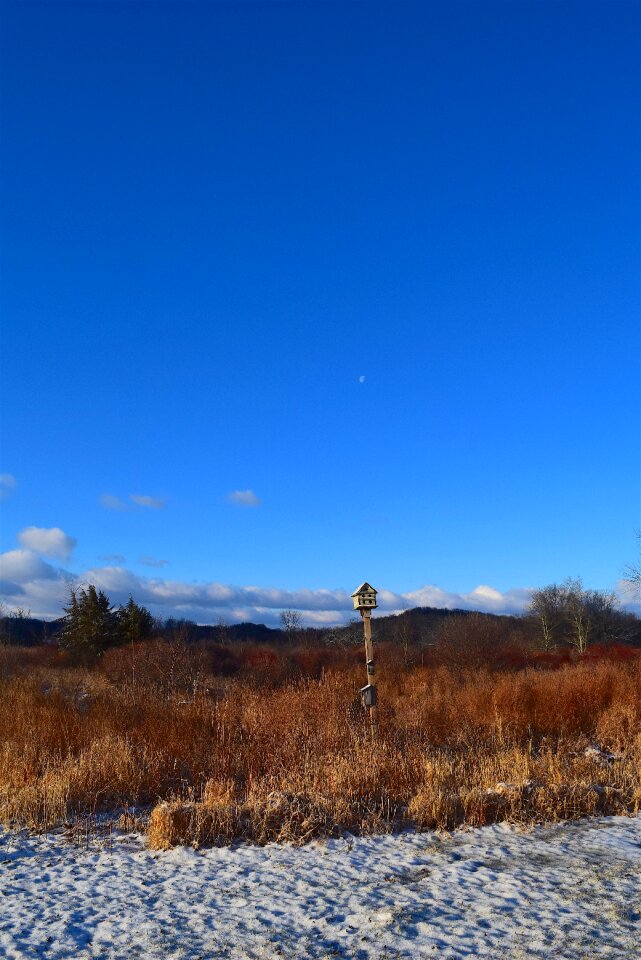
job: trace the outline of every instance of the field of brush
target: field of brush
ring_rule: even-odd
[[[305,842],[315,837],[384,833],[407,827],[425,829],[507,822],[527,824],[596,815],[637,813],[641,804],[641,658],[632,650],[628,659],[579,660],[557,666],[489,670],[421,661],[390,645],[379,647],[380,738],[374,743],[356,693],[363,682],[362,650],[234,648],[154,641],[131,648],[112,649],[91,667],[73,665],[53,648],[0,648],[0,823],[39,831],[88,819],[105,810],[115,823],[147,830],[150,847],[160,849],[182,843],[225,845],[240,837],[262,845],[271,841]]]

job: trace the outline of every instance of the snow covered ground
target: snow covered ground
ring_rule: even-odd
[[[641,957],[641,817],[592,820],[525,831],[502,825],[445,836],[416,833],[315,843],[301,849],[279,846],[149,852],[140,836],[115,836],[111,849],[79,849],[59,837],[39,838],[0,832],[0,957],[15,958],[198,958],[366,958],[474,957],[513,960],[526,957],[588,959]]]

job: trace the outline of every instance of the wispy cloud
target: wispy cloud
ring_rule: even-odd
[[[169,561],[165,559],[160,559],[150,556],[141,556],[139,559],[139,563],[146,566],[158,568],[161,568],[167,565]]]
[[[77,540],[67,535],[59,528],[43,528],[31,526],[21,530],[17,537],[23,547],[37,554],[62,559],[68,559],[77,544]]]
[[[16,486],[17,482],[14,476],[9,473],[0,474],[0,499],[6,499],[13,491]]]
[[[129,509],[128,505],[115,495],[108,493],[103,493],[100,498],[100,502],[105,509],[116,511],[125,511]]]
[[[124,563],[126,559],[124,555],[115,553],[113,554],[107,554],[101,556],[98,558],[106,562],[120,564]]]
[[[136,505],[146,508],[153,509],[160,509],[165,507],[167,501],[146,495],[136,494],[130,494],[129,497]]]
[[[237,505],[245,507],[255,507],[261,504],[261,499],[250,489],[245,490],[236,490],[231,492],[228,496],[229,501]]]
[[[166,500],[165,500],[142,494],[129,494],[130,504],[119,497],[110,493],[105,493],[100,496],[100,501],[103,507],[109,510],[122,512],[134,509],[131,504],[143,508],[157,510],[166,507]]]

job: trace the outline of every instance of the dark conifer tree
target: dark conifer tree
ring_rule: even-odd
[[[97,591],[95,585],[91,584],[86,588],[70,588],[68,605],[64,609],[65,614],[63,626],[58,643],[79,659],[86,662],[96,658],[106,649],[118,641],[117,619],[109,600],[102,590]]]
[[[130,594],[127,604],[118,608],[117,617],[119,639],[121,643],[134,643],[148,639],[153,635],[154,620],[150,612],[143,606],[136,603]]]

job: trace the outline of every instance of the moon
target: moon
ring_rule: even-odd
[[[364,375],[360,375],[358,379],[358,382],[362,384],[363,383],[364,383],[366,378]]]

